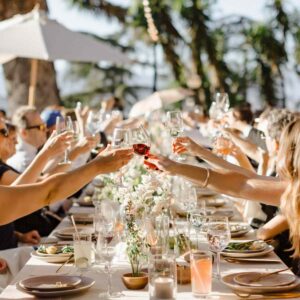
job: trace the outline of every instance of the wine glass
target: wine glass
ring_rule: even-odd
[[[141,126],[137,128],[133,128],[130,132],[130,142],[133,148],[134,152],[135,153],[142,156],[146,156],[149,154],[151,145],[150,137],[147,131],[146,130],[143,126]]]
[[[168,111],[166,116],[166,120],[165,124],[168,129],[171,136],[174,139],[182,134],[183,130],[183,121],[182,116],[180,111]],[[186,160],[186,156],[182,154],[175,154],[174,157],[174,159],[178,161],[182,161]]]
[[[94,136],[99,132],[100,128],[100,118],[98,112],[90,111],[88,115],[86,126],[87,126],[87,129],[92,136]]]
[[[230,231],[229,225],[227,217],[219,216],[208,217],[207,234],[207,238],[209,245],[210,250],[217,253],[217,272],[216,276],[219,280],[220,278],[220,254],[226,247],[230,241],[231,236]]]
[[[113,149],[117,149],[126,148],[130,146],[129,135],[129,129],[115,128],[113,132],[112,144],[111,142],[111,144]],[[116,181],[119,186],[121,186],[123,185],[122,178],[124,173],[127,169],[127,166],[124,166],[118,170],[115,174],[112,174],[112,179]]]
[[[56,130],[57,134],[60,134],[64,132],[68,132],[72,134],[74,134],[74,131],[73,122],[70,116],[67,116],[65,120],[62,116],[58,116],[56,119]],[[63,161],[59,162],[59,165],[66,164],[71,164],[71,162],[69,159],[69,147],[65,150]],[[72,142],[68,142],[68,144],[70,147],[71,143]]]
[[[221,120],[223,117],[228,111],[230,106],[229,97],[227,93],[216,93],[215,97],[215,101],[217,109],[217,119]]]

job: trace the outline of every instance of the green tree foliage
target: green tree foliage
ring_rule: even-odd
[[[286,46],[288,39],[294,40],[293,49],[296,72],[300,73],[299,68],[296,64],[300,62],[300,40],[299,13],[295,8],[293,12],[287,13],[284,0],[268,0],[266,8],[269,16],[264,22],[260,22],[237,16],[215,19],[213,13],[217,1],[205,0],[148,0],[154,22],[159,34],[159,39],[157,43],[150,40],[142,0],[132,0],[129,7],[118,6],[107,0],[69,0],[74,4],[97,15],[104,15],[109,18],[113,18],[122,24],[122,31],[123,43],[125,35],[127,46],[131,47],[129,51],[137,52],[136,41],[143,42],[146,47],[160,47],[164,55],[165,61],[169,64],[171,73],[169,84],[175,85],[171,78],[174,78],[176,84],[182,86],[189,86],[189,80],[192,75],[200,79],[198,86],[193,86],[195,93],[196,100],[206,108],[208,108],[215,92],[220,91],[229,93],[232,104],[248,100],[248,88],[259,88],[261,100],[271,105],[285,105],[284,81],[283,68],[288,64],[288,56]],[[111,79],[115,77],[118,80],[113,80],[103,88],[113,93],[119,85],[123,85],[123,96],[133,98],[137,96],[132,87],[127,87],[123,68],[112,68],[107,76]],[[116,37],[113,42],[120,43],[120,38]]]

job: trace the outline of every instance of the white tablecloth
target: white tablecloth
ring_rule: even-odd
[[[34,297],[17,290],[15,283],[22,279],[32,276],[37,276],[54,274],[59,265],[55,264],[49,264],[33,258],[31,258],[14,280],[0,295],[0,299],[33,299]],[[113,278],[113,289],[117,291],[122,291],[126,295],[120,299],[144,300],[148,298],[148,287],[141,291],[130,291],[125,288],[121,280],[121,275],[130,271],[129,264],[123,262],[113,267],[114,271]],[[85,274],[84,275],[91,277],[96,281],[95,285],[83,294],[73,295],[69,297],[64,297],[64,299],[90,299],[88,300],[99,299],[98,294],[105,291],[107,287],[106,275],[103,273],[98,273],[94,268]],[[269,271],[284,268],[283,264],[276,263],[270,264],[266,263],[250,264],[239,264],[229,263],[223,260],[221,262],[221,269],[222,275],[235,272],[262,270]],[[240,299],[228,288],[218,280],[214,279],[213,282],[212,293],[209,299],[218,299],[222,300],[233,299]],[[191,285],[178,285],[177,299],[187,300],[190,299],[194,299],[191,293]],[[61,270],[60,274],[74,273],[75,269],[72,265],[66,265]],[[71,226],[69,219],[65,219],[58,227],[61,228]],[[269,258],[277,258],[276,254],[272,253],[260,259]],[[86,212],[90,211],[89,207],[79,210]]]

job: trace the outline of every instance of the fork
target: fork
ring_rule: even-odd
[[[258,281],[271,275],[277,274],[288,270],[292,269],[292,267],[288,267],[290,268],[287,268],[279,270],[272,272],[259,275],[257,277],[253,278],[250,281],[249,279],[249,283],[257,282]]]
[[[69,262],[71,261],[71,260],[74,256],[74,254],[71,254],[69,258],[60,266],[59,267],[56,271],[57,274],[61,268]]]

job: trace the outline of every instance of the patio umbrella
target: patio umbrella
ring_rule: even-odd
[[[188,96],[194,95],[192,94],[194,93],[190,90],[182,88],[172,88],[174,89],[169,89],[156,92],[144,99],[139,101],[133,105],[129,113],[129,117],[134,117],[141,116],[148,112],[163,108],[165,106],[176,102],[182,100]]]
[[[27,58],[31,58],[31,73],[29,93],[29,103],[34,104],[35,87],[37,78],[38,59],[52,61],[60,59],[76,62],[92,62],[107,61],[115,63],[129,63],[129,58],[119,50],[88,35],[72,31],[68,29],[61,24],[54,20],[47,18],[46,14],[36,9],[27,14],[23,15],[17,15],[10,19],[0,22],[0,61],[4,58],[8,56],[12,58],[18,57]]]

